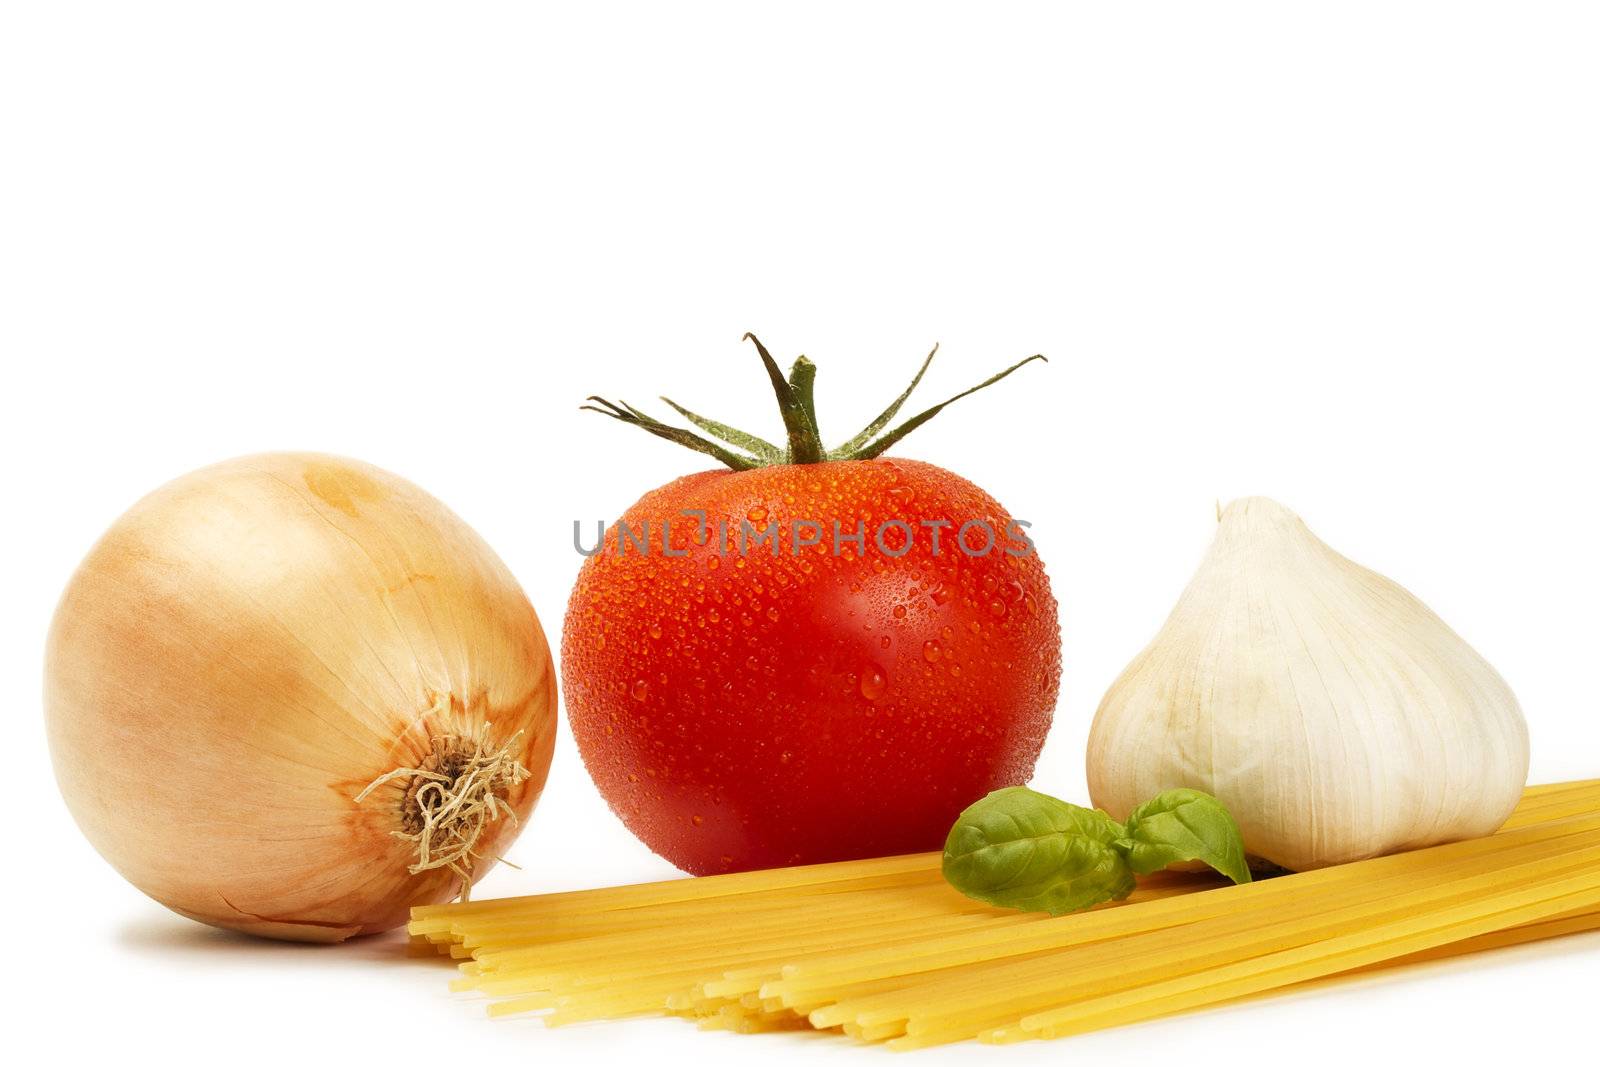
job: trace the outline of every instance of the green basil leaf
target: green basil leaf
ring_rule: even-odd
[[[1132,870],[1114,843],[1125,835],[1123,827],[1101,811],[1079,807],[1020,786],[995,791],[964,810],[950,833],[942,856],[945,880],[965,895],[994,905],[1057,915],[1126,897],[1135,886]]]
[[[1233,818],[1220,802],[1208,794],[1193,789],[1175,789],[1164,792],[1135,809],[1128,819],[1125,838],[1116,844],[1126,854],[1130,865],[1137,874],[1149,874],[1179,862],[1202,861],[1237,883],[1249,882],[1251,878],[1239,829]]]

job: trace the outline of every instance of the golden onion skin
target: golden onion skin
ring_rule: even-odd
[[[357,803],[360,792],[386,771],[423,765],[439,739],[474,736],[486,723],[495,745],[520,735],[513,749],[530,775],[504,792],[515,819],[499,817],[479,837],[472,874],[480,878],[509,844],[543,790],[555,739],[557,692],[550,652],[537,615],[507,568],[470,528],[434,498],[393,474],[357,461],[322,455],[279,453],[239,458],[186,475],[148,495],[122,516],[90,551],[64,593],[46,644],[45,701],[50,747],[60,788],[77,822],[94,847],[133,884],[174,911],[216,926],[292,940],[335,941],[400,925],[413,905],[447,901],[459,892],[462,880],[447,868],[410,874],[416,843],[400,838],[410,780],[391,781]]]

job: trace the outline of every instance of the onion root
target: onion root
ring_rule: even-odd
[[[490,740],[490,724],[485,723],[473,734],[434,737],[431,752],[415,767],[396,767],[373,780],[354,798],[358,805],[385,784],[405,782],[400,814],[402,828],[391,835],[414,843],[415,860],[408,869],[413,874],[448,867],[462,879],[461,900],[469,900],[474,861],[483,858],[474,849],[487,826],[503,814],[517,824],[516,814],[504,797],[532,773],[517,758],[521,730],[496,748]]]

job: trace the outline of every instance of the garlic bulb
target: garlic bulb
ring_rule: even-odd
[[[1528,736],[1516,698],[1496,671],[1429,609],[1399,585],[1342,557],[1317,538],[1293,512],[1266,498],[1235,501],[1221,514],[1215,542],[1159,634],[1113,684],[1099,707],[1090,738],[1087,775],[1094,803],[1120,820],[1141,800],[1171,788],[1190,787],[1214,794],[1236,818],[1249,853],[1291,870],[1303,870],[1492,833],[1515,806],[1528,774]]]

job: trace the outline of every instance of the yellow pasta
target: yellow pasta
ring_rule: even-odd
[[[1502,831],[1493,836],[1231,887],[1208,875],[1167,873],[1145,878],[1128,900],[1060,917],[998,909],[967,898],[944,884],[937,852],[414,909],[408,952],[451,956],[462,961],[453,988],[495,997],[490,1014],[540,1013],[547,1026],[649,1014],[679,1015],[706,1029],[750,1033],[802,1028],[834,1030],[851,1039],[906,1049],[976,1038],[994,1043],[1062,1036],[1401,965],[1600,929],[1600,779],[1530,787]]]

